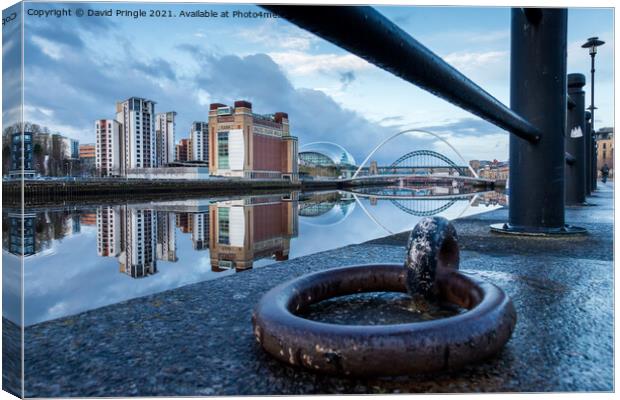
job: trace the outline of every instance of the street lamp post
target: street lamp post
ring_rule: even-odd
[[[588,48],[591,59],[591,104],[589,108],[591,116],[592,147],[593,168],[592,175],[593,176],[592,183],[592,190],[595,190],[597,185],[597,176],[598,172],[596,164],[596,139],[594,123],[594,110],[596,109],[594,105],[594,87],[595,65],[595,57],[597,52],[597,48],[606,43],[598,39],[598,37],[591,37],[582,46],[582,48]]]

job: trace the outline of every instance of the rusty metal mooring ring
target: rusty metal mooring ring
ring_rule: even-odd
[[[516,322],[516,312],[510,299],[499,287],[458,271],[459,256],[455,230],[447,220],[436,217],[422,220],[413,230],[409,241],[406,265],[382,264],[343,267],[309,274],[278,286],[266,293],[257,306],[252,317],[255,337],[267,352],[281,361],[320,372],[345,375],[370,376],[402,375],[458,368],[491,356],[500,350],[511,336]],[[309,320],[296,315],[310,305],[330,298],[358,293],[380,291],[406,292],[453,303],[467,309],[464,313],[446,318],[421,322],[385,325],[337,325]],[[430,279],[431,285],[419,285],[415,279]]]

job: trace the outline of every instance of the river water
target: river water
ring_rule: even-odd
[[[424,216],[439,215],[454,219],[494,210],[505,204],[506,197],[497,192],[464,193],[462,188],[442,187],[385,187],[349,192],[292,193],[221,198],[199,198],[133,203],[37,208],[19,210],[3,209],[3,316],[15,322],[20,321],[19,293],[20,287],[18,254],[24,253],[24,324],[30,325],[197,282],[233,275],[242,280],[245,271],[302,256],[366,241],[409,230]],[[24,244],[19,240],[23,218]]]

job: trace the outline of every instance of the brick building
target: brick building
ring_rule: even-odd
[[[252,113],[252,104],[247,101],[236,101],[233,107],[218,103],[214,103],[210,105],[208,125],[209,131],[209,170],[211,175],[232,176],[259,179],[288,179],[294,181],[298,180],[298,145],[296,137],[290,135],[288,115],[282,112],[268,115],[260,115]]]

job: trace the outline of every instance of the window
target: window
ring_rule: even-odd
[[[224,132],[218,132],[218,168],[223,169],[229,169],[229,150],[228,131]]]

